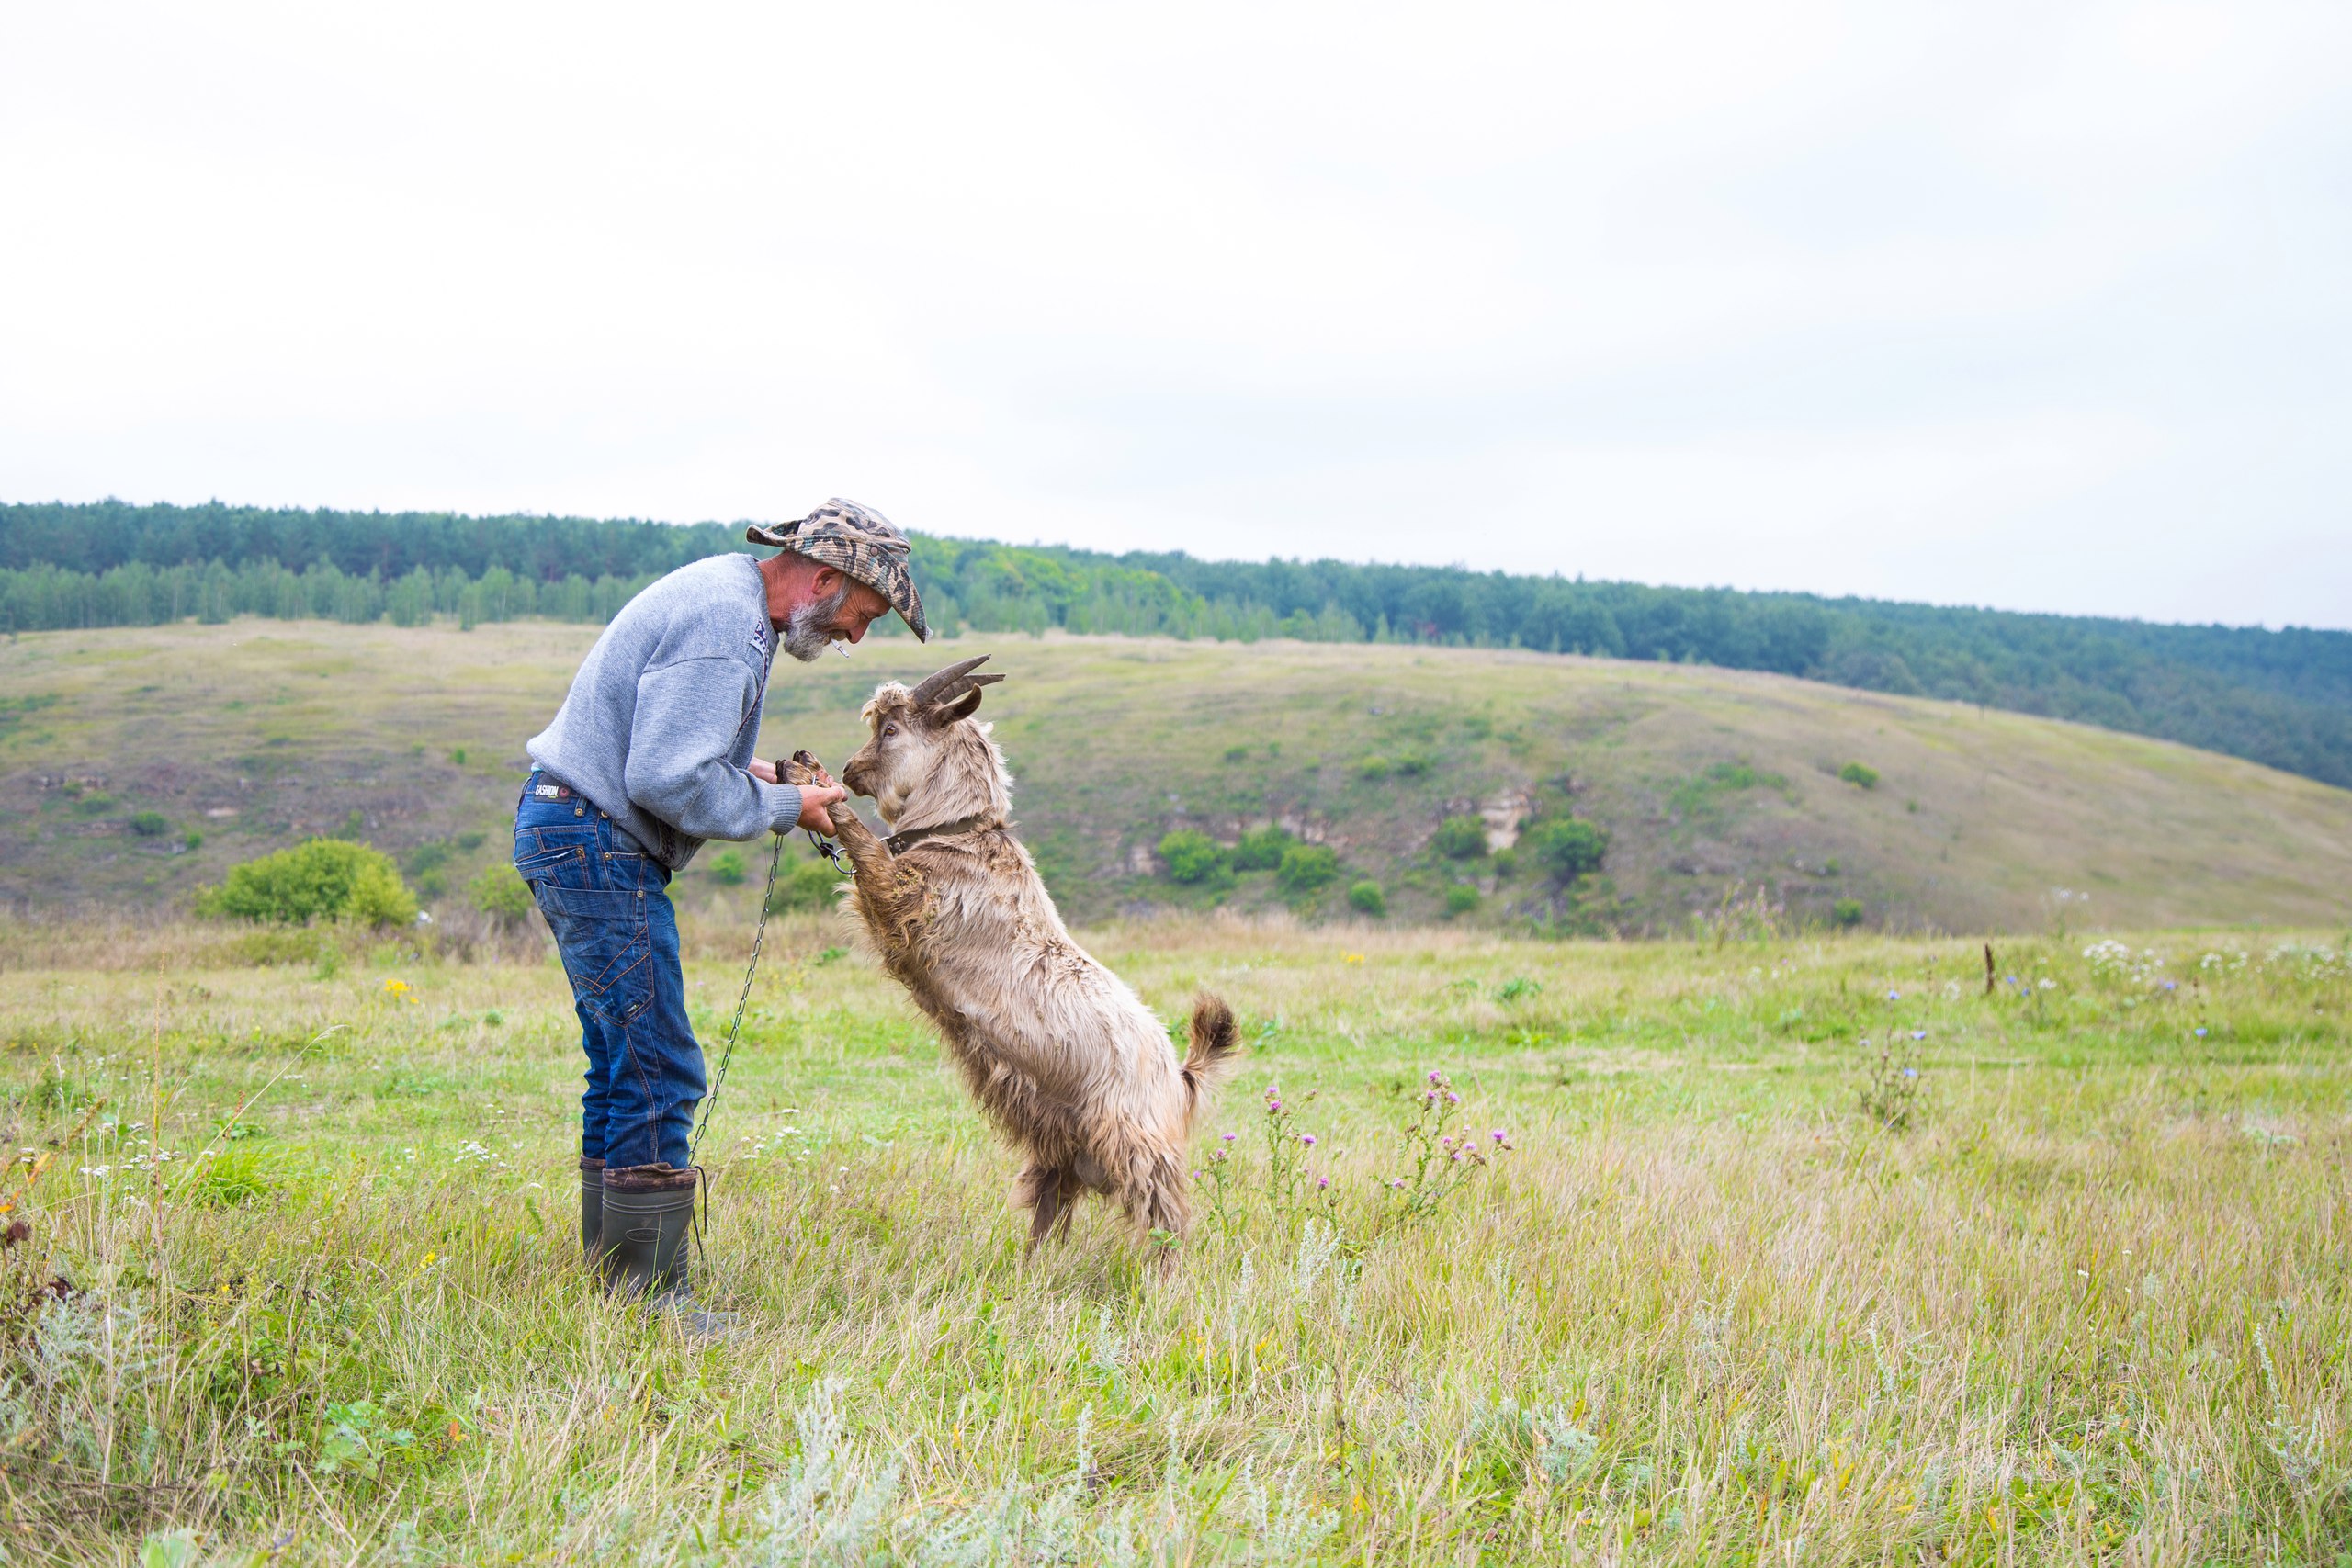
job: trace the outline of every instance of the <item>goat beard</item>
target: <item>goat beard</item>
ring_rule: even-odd
[[[825,653],[833,641],[833,621],[845,605],[850,592],[850,586],[846,583],[826,598],[807,603],[790,612],[781,643],[785,651],[802,662],[815,661]]]

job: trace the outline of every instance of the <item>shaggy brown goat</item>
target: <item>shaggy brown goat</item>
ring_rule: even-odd
[[[935,1023],[976,1098],[1029,1161],[1016,1184],[1016,1201],[1032,1209],[1031,1243],[1066,1227],[1077,1198],[1090,1189],[1119,1201],[1143,1240],[1159,1240],[1164,1268],[1191,1217],[1184,1151],[1201,1098],[1235,1053],[1234,1018],[1224,1001],[1204,994],[1193,1006],[1189,1053],[1179,1062],[1160,1022],[1127,985],[1073,942],[1009,820],[1011,781],[987,726],[974,720],[984,685],[1002,676],[971,674],[981,658],[952,664],[913,688],[886,682],[863,709],[872,735],[843,769],[842,783],[876,801],[892,836],[879,839],[844,807],[832,818],[854,871],[854,904],[884,964]],[[779,770],[792,782],[823,782],[824,771],[804,751]]]

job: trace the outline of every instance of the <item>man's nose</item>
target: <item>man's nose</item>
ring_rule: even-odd
[[[845,639],[853,644],[859,643],[867,628],[867,623],[860,621],[856,623],[843,634]]]

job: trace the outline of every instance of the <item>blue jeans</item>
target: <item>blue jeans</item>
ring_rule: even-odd
[[[662,1163],[683,1169],[688,1165],[693,1118],[706,1089],[704,1058],[686,1015],[674,909],[664,890],[672,874],[585,797],[550,798],[532,793],[545,776],[533,773],[517,805],[514,860],[553,932],[573,994],[588,1064],[582,1098],[582,1155],[617,1168]]]

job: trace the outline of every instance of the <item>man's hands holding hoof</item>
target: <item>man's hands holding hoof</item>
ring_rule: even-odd
[[[803,788],[805,800],[819,793],[831,803],[845,800],[849,792],[837,783],[813,754],[804,749],[795,752],[790,759],[775,763],[781,781]],[[816,830],[839,840],[855,861],[867,845],[878,850],[878,840],[854,811],[845,807],[836,817],[829,816],[828,826]]]
[[[827,837],[835,837],[837,832],[830,808],[848,799],[848,791],[834,781],[808,752],[797,751],[792,760],[775,764],[754,759],[748,768],[753,776],[766,783],[793,784],[802,791],[802,809],[796,826]]]

